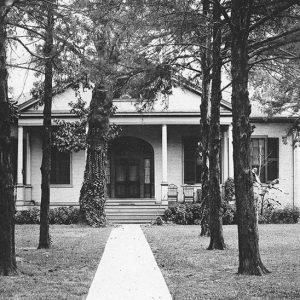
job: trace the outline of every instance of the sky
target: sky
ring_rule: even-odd
[[[24,101],[24,96],[29,97],[30,91],[33,86],[33,84],[36,79],[33,71],[18,68],[14,68],[8,67],[9,78],[8,78],[9,96],[20,103]],[[23,63],[29,60],[30,58],[29,54],[24,50],[19,46],[17,50],[13,49],[7,52],[7,63],[10,65]]]

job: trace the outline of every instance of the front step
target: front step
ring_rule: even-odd
[[[118,199],[109,199],[106,204],[105,210],[109,222],[115,224],[141,224],[150,223],[154,221],[159,216],[163,216],[165,210],[168,206],[157,205],[153,199],[149,200],[139,199],[128,199],[124,200]]]

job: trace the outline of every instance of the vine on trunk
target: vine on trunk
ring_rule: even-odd
[[[90,226],[97,227],[104,226],[106,225],[105,204],[107,196],[106,185],[106,177],[108,132],[110,131],[109,122],[109,117],[113,114],[114,110],[112,103],[112,93],[107,85],[103,84],[99,84],[94,88],[90,108],[88,119],[89,128],[87,138],[87,157],[83,183],[80,194],[80,209],[82,221],[87,222]]]

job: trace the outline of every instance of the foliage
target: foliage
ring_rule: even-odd
[[[222,215],[223,225],[227,225],[236,224],[236,208],[235,204],[233,204],[225,203],[224,208],[223,217]]]
[[[276,210],[272,213],[271,219],[271,223],[278,224],[289,224],[298,223],[300,215],[300,209],[297,207],[293,207],[295,208],[288,206],[284,208]]]
[[[188,203],[186,204],[177,204],[166,209],[164,213],[164,220],[178,224],[185,225],[200,225],[203,211],[202,210],[201,204],[197,203],[190,204]],[[234,219],[234,215],[233,210],[235,213],[235,211],[233,207],[235,207],[228,204],[228,208],[224,209],[224,217],[226,218],[226,222],[230,221],[231,223],[225,223],[227,224],[231,224],[233,220]]]
[[[52,224],[63,224],[67,225],[71,224],[75,224],[79,222],[79,209],[71,206],[69,207],[62,207],[54,208],[49,210],[49,223]],[[15,215],[15,220],[16,224],[39,224],[40,222],[40,209],[36,208],[32,208],[32,209],[20,211],[17,211]]]
[[[164,224],[164,222],[162,218],[163,217],[158,216],[152,224],[155,225],[156,225],[160,226]]]
[[[87,103],[82,99],[79,85],[72,85],[75,92],[76,102],[69,102],[70,109],[70,113],[75,115],[78,119],[77,121],[71,122],[64,120],[55,120],[56,127],[55,125],[52,132],[52,145],[61,152],[70,151],[78,152],[78,151],[87,149],[87,135],[86,131],[87,125],[87,117],[90,111],[90,107],[87,107]],[[121,128],[115,124],[110,124],[108,131],[104,133],[105,135],[104,137],[107,142],[109,142],[118,136],[121,131]],[[116,109],[114,106],[112,109],[112,113],[114,113]]]
[[[264,184],[259,182],[255,182],[254,186],[257,193],[258,200],[257,207],[260,211],[260,215],[264,217],[264,210],[273,211],[277,206],[281,205],[279,201],[275,198],[279,195],[275,194],[272,194],[272,192],[277,191],[281,193],[282,193],[282,190],[277,186],[279,183],[279,179],[275,179],[268,184]]]
[[[272,207],[266,207],[268,208],[264,209],[263,213],[259,213],[258,216],[258,223],[261,224],[271,224],[272,222],[272,217],[274,212],[275,214],[274,208]]]
[[[185,225],[200,225],[200,204],[179,204],[165,210],[163,219],[167,222],[172,222],[176,224]],[[272,206],[270,206],[264,209],[263,213],[258,215],[258,222],[261,224],[289,224],[298,223],[300,216],[300,209],[296,207],[293,208],[288,206],[282,209],[277,209]],[[235,204],[226,203],[223,207],[223,214],[222,219],[223,221],[223,225],[227,225],[236,224],[236,208]]]
[[[234,179],[230,177],[225,181],[224,186],[224,201],[227,203],[235,200],[235,190]]]

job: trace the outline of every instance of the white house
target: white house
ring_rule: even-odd
[[[178,189],[178,200],[183,201],[183,186],[194,186],[195,193],[200,188],[199,181],[200,167],[196,153],[200,117],[199,108],[201,99],[199,90],[187,84],[184,88],[175,87],[172,95],[158,101],[151,110],[140,112],[136,109],[136,100],[128,98],[121,98],[114,101],[117,111],[111,122],[122,126],[122,132],[109,149],[109,166],[107,214],[111,220],[148,220],[161,213],[168,204],[168,186],[173,183]],[[282,141],[282,137],[290,124],[290,118],[279,116],[267,121],[263,114],[258,111],[251,116],[255,127],[252,142],[252,166],[259,166],[259,157],[265,157],[268,163],[260,169],[263,183],[276,178],[280,178],[280,186],[284,192],[278,196],[283,205],[300,205],[300,149],[292,147],[292,137],[286,145]],[[39,204],[41,196],[41,175],[40,170],[42,155],[42,106],[37,106],[37,100],[30,100],[19,105],[20,117],[18,123],[18,156],[17,179],[17,209],[24,209]],[[85,165],[85,151],[66,153],[61,153],[53,150],[52,157],[51,190],[51,206],[62,206],[78,205],[79,196]],[[231,109],[231,103],[222,100],[221,109],[221,126],[222,136],[220,164],[221,168],[221,183],[229,177],[233,177]],[[62,93],[54,96],[52,114],[54,119],[75,120],[75,116],[70,114],[69,102],[75,100],[75,93],[71,88]],[[91,96],[91,90],[81,91],[84,100],[89,103]]]

